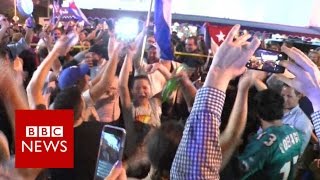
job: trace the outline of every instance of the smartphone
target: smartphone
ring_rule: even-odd
[[[265,49],[260,48],[256,50],[254,54],[250,59],[246,65],[246,67],[250,69],[259,70],[267,72],[276,73],[282,73],[286,70],[285,69],[284,67],[279,65],[279,62],[283,60],[287,60],[288,58],[289,57],[285,54],[281,52]]]
[[[100,146],[97,161],[95,173],[94,180],[104,180],[109,174],[112,168],[117,161],[121,161],[123,153],[125,141],[126,133],[125,129],[113,126],[107,125],[105,125],[101,134]]]

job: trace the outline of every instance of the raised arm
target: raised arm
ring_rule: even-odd
[[[130,71],[132,70],[132,62],[133,54],[129,52],[125,58],[125,60],[121,69],[119,80],[120,99],[123,112],[126,113],[130,112],[131,102],[132,102],[131,99],[128,84]]]
[[[146,29],[143,29],[138,35],[135,40],[135,43],[137,47],[135,53],[134,51],[133,61],[133,65],[134,69],[140,73],[142,70],[143,72],[141,61],[140,63],[141,57],[143,55],[142,52],[144,52],[144,48],[142,51],[143,43],[145,42],[143,41],[147,39],[145,38],[146,34]]]
[[[47,56],[34,73],[27,87],[27,95],[29,104],[31,109],[35,109],[37,105],[42,104],[48,105],[47,104],[47,103],[42,95],[42,89],[44,85],[45,81],[45,80],[49,72],[55,61],[58,61],[58,57],[67,53],[71,47],[67,45],[68,41],[69,40],[67,36],[62,36],[55,45],[52,51],[51,50]]]
[[[179,78],[179,82],[181,87],[178,89],[181,90],[183,96],[187,104],[189,111],[191,110],[194,102],[197,91],[196,87],[193,84],[190,80],[186,72],[182,72],[177,75]]]
[[[27,89],[28,101],[31,109],[35,109],[37,105],[42,104],[48,105],[46,101],[45,103],[45,99],[42,95],[42,89],[44,85],[46,79],[51,67],[53,66],[54,62],[55,61],[59,61],[58,58],[59,56],[64,54],[67,53],[70,48],[70,47],[67,46],[68,37],[67,36],[63,36],[63,37],[59,39],[57,43],[55,45],[52,51],[50,51],[46,58],[42,62],[34,73],[27,87]]]
[[[133,52],[129,52],[125,58],[125,60],[121,69],[119,80],[119,86],[120,96],[122,115],[123,113],[124,124],[127,134],[126,147],[130,147],[129,148],[125,148],[126,152],[124,153],[129,154],[131,154],[134,148],[130,148],[136,146],[137,146],[136,141],[138,137],[137,138],[136,133],[134,130],[134,122],[133,115],[131,109],[131,99],[128,84],[130,71],[132,70],[132,64]]]
[[[117,65],[119,61],[119,53],[122,47],[122,45],[121,44],[117,44],[115,47],[115,49],[113,55],[109,61],[102,75],[100,80],[94,85],[90,88],[89,92],[92,99],[95,103],[105,92],[107,87],[111,86],[112,82],[115,78]]]
[[[25,39],[27,44],[30,46],[31,43],[33,38],[34,33],[33,28],[29,27],[27,27],[25,28],[26,32]]]
[[[284,61],[280,63],[289,70],[295,77],[290,79],[279,75],[279,79],[290,86],[294,88],[301,93],[307,96],[310,100],[313,106],[314,112],[311,116],[318,140],[320,140],[320,82],[320,72],[316,64],[315,64],[302,52],[296,48],[289,48],[282,45],[282,51],[286,53],[289,57],[293,59],[293,61]]]
[[[4,103],[9,119],[9,123],[10,121],[13,137],[14,135],[13,139],[15,139],[15,110],[21,109],[21,110],[25,109],[29,109],[27,101],[25,97],[25,92],[22,86],[19,86],[15,80],[13,69],[8,65],[2,64],[0,66],[0,97],[3,102],[6,102]]]
[[[241,78],[238,85],[238,89],[237,94],[234,105],[225,130],[221,133],[220,138],[220,142],[222,154],[222,163],[220,171],[225,167],[229,161],[232,156],[232,155],[239,144],[241,140],[241,137],[244,131],[247,119],[248,105],[248,92],[250,88],[254,83],[254,79],[250,73],[250,71],[247,71]]]
[[[30,45],[32,41],[34,32],[33,29],[35,26],[35,21],[33,17],[28,17],[25,22],[26,27],[25,28],[26,32],[25,36],[26,42],[30,47]]]
[[[115,46],[116,41],[115,34],[111,31],[109,29],[109,34],[108,49],[108,53],[109,57],[112,57]]]
[[[86,39],[88,40],[92,40],[96,38],[96,35],[97,31],[101,30],[102,29],[102,25],[100,24],[99,23],[96,27],[96,29],[95,29],[89,33]]]
[[[250,43],[246,42],[249,36],[240,36],[237,40],[233,41],[241,26],[236,25],[230,31],[226,39],[219,48],[213,60],[206,80],[203,87],[197,93],[193,107],[189,117],[186,123],[184,133],[172,165],[170,175],[170,179],[219,179],[219,172],[221,164],[221,149],[219,143],[219,128],[221,115],[225,97],[225,92],[231,79],[241,74],[245,71],[245,65],[254,52],[258,47],[260,43],[258,39],[254,38]]]
[[[117,43],[115,36],[113,32],[109,31],[109,37],[110,35],[109,39],[108,48],[108,53],[109,57],[113,57],[113,54],[115,50],[115,47]],[[92,86],[93,86],[100,81],[100,80],[104,73],[98,73],[96,77],[92,80],[91,81]],[[104,72],[107,66],[108,66],[109,60],[108,62],[104,64],[100,71],[100,72]]]
[[[153,73],[158,70],[165,78],[167,80],[169,80],[171,78],[171,74],[167,68],[161,63],[152,63],[154,64],[149,64],[145,67],[145,71],[150,74]]]
[[[49,30],[47,30],[42,33],[42,37],[41,38],[45,45],[49,53],[50,52],[53,50],[53,38],[50,32],[47,31]],[[54,75],[58,75],[60,72],[62,66],[60,61],[59,61],[57,57],[55,61],[53,61],[52,67],[51,67],[53,71],[56,74]]]

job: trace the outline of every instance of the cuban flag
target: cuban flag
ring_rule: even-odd
[[[82,12],[76,5],[74,1],[75,0],[69,0],[69,8],[68,8],[70,13],[72,13],[79,21],[83,21],[88,24],[90,24],[88,20],[84,14]]]
[[[161,52],[160,53],[160,58],[164,60],[173,60],[174,56],[171,45],[171,22],[172,18],[171,13],[171,4],[172,0],[155,0],[154,13],[155,34],[155,38],[157,43],[160,48]]]

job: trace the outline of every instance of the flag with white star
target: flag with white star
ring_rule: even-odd
[[[206,26],[208,34],[209,36],[210,34],[210,38],[213,39],[216,44],[219,45],[224,41],[226,37],[230,30],[231,30],[232,26],[220,25],[211,25],[207,23]]]

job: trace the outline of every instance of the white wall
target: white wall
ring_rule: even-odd
[[[244,20],[288,25],[297,26],[309,26],[310,24],[315,25],[320,27],[320,0],[172,0],[172,13],[189,14],[214,17],[226,18]],[[147,11],[151,0],[75,0],[76,4],[81,8],[88,9],[94,8],[117,9],[140,11]]]

